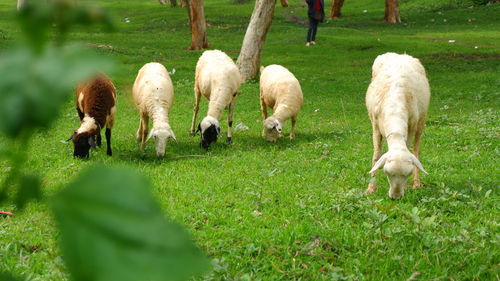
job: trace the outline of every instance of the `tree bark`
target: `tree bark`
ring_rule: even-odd
[[[166,0],[159,0],[159,2],[161,5],[165,5],[166,4]]]
[[[18,0],[17,3],[17,10],[19,10],[23,8],[25,4],[25,0]]]
[[[191,46],[187,49],[192,50],[199,50],[209,48],[209,46],[206,34],[206,23],[204,13],[204,0],[188,0],[188,13],[190,20],[190,24],[192,33],[192,37]]]
[[[177,5],[177,0],[170,0],[170,4],[172,7],[176,7]]]
[[[344,1],[345,0],[333,0],[332,5],[332,7],[330,13],[330,18],[332,19],[336,18],[340,18],[341,16],[341,11]]]
[[[401,22],[399,10],[398,0],[386,0],[385,7],[385,16],[384,18],[387,23],[399,23]]]
[[[255,6],[243,41],[242,46],[237,62],[243,81],[250,79],[255,78],[259,70],[261,53],[266,37],[268,31],[271,25],[276,2],[276,0],[256,0]]]
[[[281,2],[282,7],[289,7],[289,3],[288,0],[280,0]]]

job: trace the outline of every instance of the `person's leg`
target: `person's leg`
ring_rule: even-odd
[[[314,19],[310,17],[308,17],[309,19],[309,27],[306,39],[306,41],[308,44],[311,40],[311,36],[313,31]]]
[[[316,35],[319,22],[320,21],[314,20],[316,19],[310,19],[310,21],[312,20],[313,23],[312,28],[312,36],[310,41],[315,42],[316,40]],[[311,24],[310,25],[311,27]]]

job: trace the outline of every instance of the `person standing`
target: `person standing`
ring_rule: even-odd
[[[325,14],[324,13],[324,0],[306,0],[308,5],[308,9],[309,27],[306,40],[306,46],[315,45],[316,35],[319,22],[323,22]]]

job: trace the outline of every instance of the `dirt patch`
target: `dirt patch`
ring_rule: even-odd
[[[431,54],[423,55],[419,57],[422,60],[470,60],[491,59],[500,59],[500,54],[487,54],[481,53],[477,54],[459,53],[434,53],[436,54]]]
[[[286,10],[283,14],[285,18],[289,21],[291,21],[303,26],[308,26],[308,24],[306,20],[300,17],[295,15],[296,11],[303,9],[307,6],[303,5],[301,5],[301,6],[291,9]]]

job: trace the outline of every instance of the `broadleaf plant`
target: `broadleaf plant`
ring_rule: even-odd
[[[121,168],[111,168],[98,165],[83,173],[53,198],[52,203],[54,213],[59,226],[61,247],[65,261],[74,281],[94,280],[98,281],[175,280],[187,280],[195,274],[200,273],[209,266],[207,260],[195,246],[187,232],[178,225],[164,217],[160,208],[151,195],[148,180],[131,170]]]

